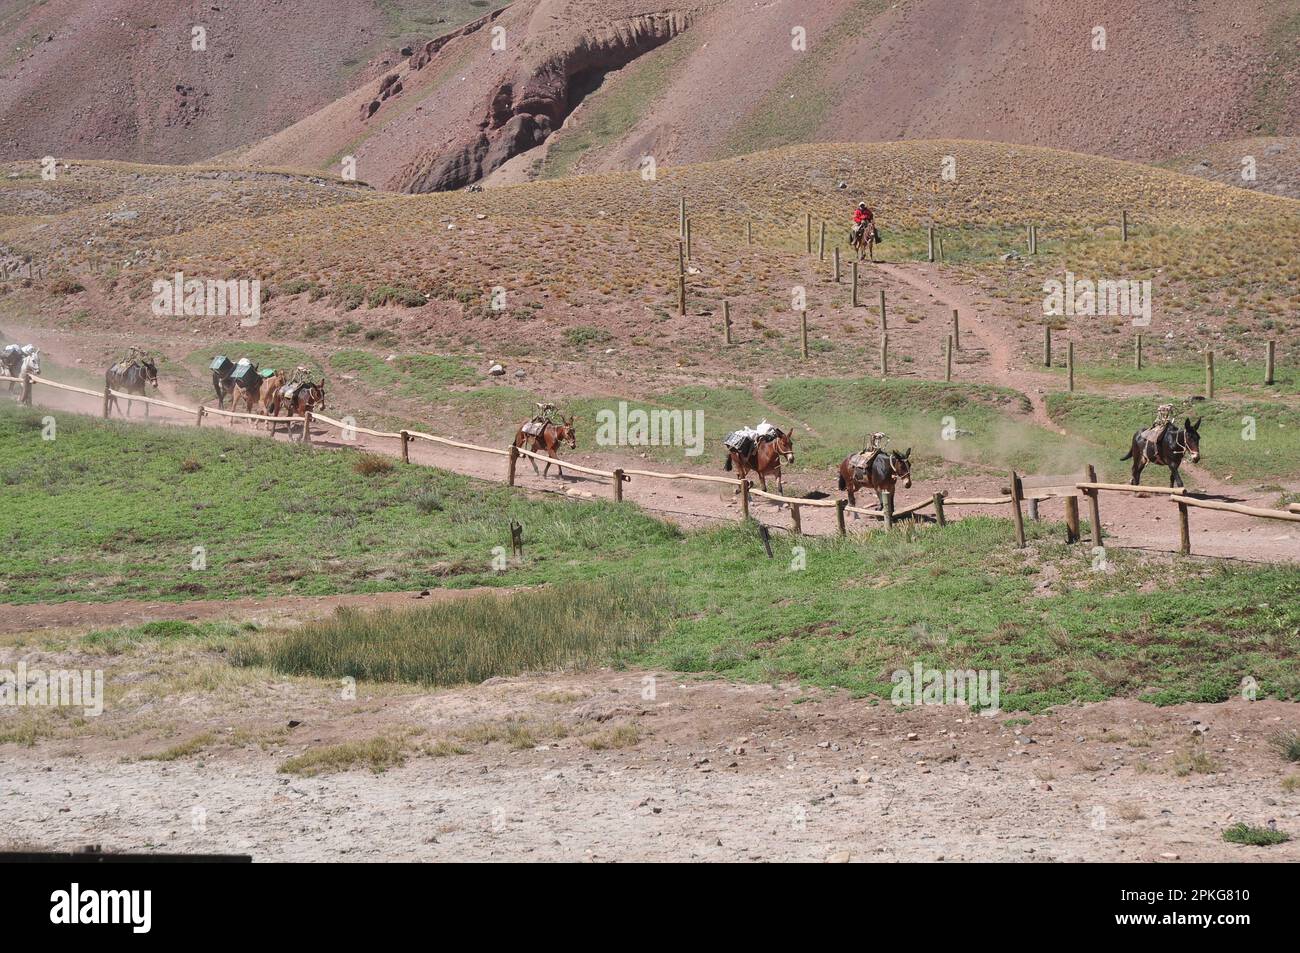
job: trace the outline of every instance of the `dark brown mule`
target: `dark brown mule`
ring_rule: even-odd
[[[287,395],[288,385],[280,387],[275,412],[272,416],[280,416],[280,410],[285,410],[285,417],[303,417],[307,412],[323,409],[325,405],[325,388],[323,383],[305,383],[298,386],[291,397]],[[278,424],[272,423],[272,434],[278,429]],[[302,425],[302,435],[305,439],[306,423]]]
[[[858,260],[861,261],[868,258],[874,263],[874,248],[876,229],[873,221],[859,234],[855,234],[854,230],[850,230],[850,245],[858,254]]]
[[[860,480],[855,473],[855,468],[851,462],[857,453],[845,458],[839,468],[839,490],[846,491],[849,505],[856,507],[856,491],[865,488],[873,490],[877,493],[879,507],[884,509],[883,493],[888,491],[893,499],[897,482],[901,481],[904,488],[911,488],[910,447],[906,452],[881,451],[874,459]]]
[[[565,442],[571,450],[576,450],[576,432],[572,417],[567,417],[560,424],[546,423],[539,434],[535,435],[526,434],[521,426],[514,439],[513,446],[529,450],[533,453],[543,453],[556,461],[558,475],[563,478],[563,471],[556,451]],[[539,471],[544,478],[549,472],[551,462],[546,462],[544,470]],[[539,473],[536,458],[529,457],[535,472]]]
[[[729,472],[735,470],[741,479],[747,479],[750,472],[758,473],[762,491],[767,492],[766,476],[774,472],[778,483],[778,493],[784,495],[781,465],[783,459],[792,465],[794,461],[792,434],[775,428],[775,433],[771,438],[759,440],[755,449],[748,457],[744,458],[734,450],[729,450],[724,469]]]
[[[1195,425],[1186,417],[1184,426],[1181,430],[1173,422],[1166,428],[1160,440],[1154,447],[1142,436],[1143,431],[1135,432],[1129,452],[1120,460],[1132,460],[1132,474],[1131,485],[1140,485],[1141,472],[1148,463],[1166,466],[1170,469],[1170,487],[1183,487],[1184,483],[1178,471],[1185,455],[1194,463],[1200,458],[1199,439],[1199,427],[1204,418],[1199,418]]]
[[[218,409],[225,409],[225,401],[233,395],[236,386],[232,377],[228,374],[223,374],[214,369],[211,373],[212,382],[217,401]]]
[[[124,369],[119,370],[117,364],[106,371],[106,382],[109,389],[143,397],[147,387],[151,387],[156,391],[158,387],[156,364],[151,357],[127,365]],[[110,395],[109,402],[110,411],[117,406],[118,397]],[[126,415],[130,415],[132,402],[128,397]],[[145,416],[149,417],[149,405],[145,403]]]

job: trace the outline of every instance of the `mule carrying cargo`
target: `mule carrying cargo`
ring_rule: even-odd
[[[743,457],[747,457],[755,450],[756,442],[754,435],[741,431],[736,431],[728,434],[724,440],[724,446]]]
[[[222,378],[228,378],[235,365],[225,355],[219,355],[214,358],[210,365],[210,369]]]
[[[241,359],[229,376],[232,381],[243,386],[247,385],[259,375],[256,366],[246,359]]]

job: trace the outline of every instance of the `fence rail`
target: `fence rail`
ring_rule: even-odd
[[[623,485],[634,477],[665,480],[684,480],[737,487],[741,493],[742,519],[749,519],[751,497],[761,498],[789,508],[794,534],[802,534],[802,509],[835,509],[839,535],[847,535],[845,513],[884,521],[885,527],[933,506],[937,524],[946,525],[944,508],[955,506],[1011,506],[1018,547],[1026,546],[1021,503],[1029,502],[1031,519],[1037,519],[1037,502],[1054,497],[1065,497],[1068,541],[1078,541],[1078,494],[1089,499],[1094,544],[1101,545],[1102,535],[1099,501],[1100,493],[1163,494],[1178,507],[1182,553],[1191,554],[1188,507],[1227,512],[1249,517],[1300,523],[1300,503],[1291,503],[1284,509],[1271,509],[1192,496],[1183,488],[1148,487],[1098,482],[1093,467],[1088,467],[1083,480],[1046,487],[1025,486],[1021,477],[1011,470],[1011,492],[999,496],[958,498],[941,491],[931,497],[895,511],[891,493],[882,493],[882,508],[874,509],[848,505],[847,501],[824,498],[791,497],[754,488],[752,481],[713,475],[633,469],[603,470],[544,455],[512,445],[505,449],[488,447],[414,430],[380,431],[312,412],[293,417],[279,417],[230,411],[202,406],[191,407],[160,399],[133,395],[106,388],[100,392],[29,374],[18,377],[0,374],[0,381],[22,384],[21,402],[31,407],[34,384],[104,399],[104,417],[110,414],[110,397],[139,401],[194,415],[200,425],[205,415],[274,423],[303,424],[303,440],[309,444],[311,425],[317,423],[347,433],[360,433],[380,439],[400,439],[403,462],[409,462],[408,444],[415,439],[479,453],[508,457],[507,483],[514,487],[516,462],[521,457],[565,467],[575,472],[612,481],[615,501],[623,501]]]

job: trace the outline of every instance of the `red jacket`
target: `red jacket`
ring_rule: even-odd
[[[873,217],[872,213],[870,209],[864,210],[859,208],[855,210],[854,219],[854,224],[857,225],[872,221]]]

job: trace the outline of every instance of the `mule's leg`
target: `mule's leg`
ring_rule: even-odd
[[[784,495],[783,481],[781,468],[778,464],[776,471],[778,486],[778,494]]]
[[[1170,467],[1170,488],[1183,487],[1184,483],[1179,472],[1179,465],[1174,465]]]
[[[1132,470],[1131,485],[1138,486],[1140,485],[1141,474],[1144,467],[1144,464],[1141,450],[1135,446],[1132,455]]]

